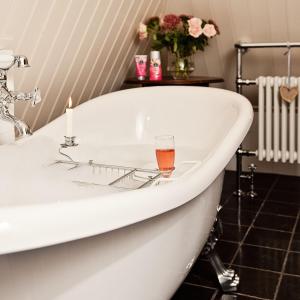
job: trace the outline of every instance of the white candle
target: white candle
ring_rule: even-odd
[[[69,97],[68,108],[67,107],[66,112],[67,125],[66,136],[68,137],[72,137],[72,128],[73,116],[72,101],[71,97]]]

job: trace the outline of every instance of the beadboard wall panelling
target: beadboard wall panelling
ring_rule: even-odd
[[[33,108],[28,104],[18,103],[15,108],[16,115],[24,119],[34,131],[60,115],[64,112],[68,97],[72,95],[73,103],[77,105],[101,94],[110,92],[120,88],[133,62],[133,55],[138,52],[146,52],[147,43],[140,43],[136,38],[136,32],[139,22],[151,16],[165,11],[166,0],[21,0],[0,0],[1,10],[0,47],[12,49],[16,54],[23,54],[28,57],[31,68],[13,71],[16,90],[28,91],[37,86],[42,90],[43,102]]]

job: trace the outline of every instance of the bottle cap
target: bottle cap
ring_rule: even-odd
[[[160,59],[160,51],[151,51],[150,54],[150,58],[156,60],[156,59]]]
[[[147,60],[148,55],[135,55],[135,58],[146,60]]]

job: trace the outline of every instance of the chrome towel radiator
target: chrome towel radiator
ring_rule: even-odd
[[[290,104],[280,98],[279,91],[280,85],[286,85],[288,80],[286,77],[269,77],[259,77],[257,81],[259,92],[258,96],[259,100],[258,115],[258,121],[259,125],[258,134],[258,159],[261,160],[266,159],[266,161],[300,163],[300,114],[296,112],[300,110],[299,102],[300,82],[300,78],[291,77],[291,87],[297,87],[298,95]]]
[[[236,65],[237,69],[236,84],[236,91],[242,95],[244,85],[258,85],[259,92],[258,115],[259,130],[258,131],[258,150],[252,151],[243,149],[241,144],[236,153],[236,189],[235,194],[239,197],[243,196],[244,194],[241,188],[241,178],[247,178],[251,179],[251,185],[249,194],[251,198],[255,196],[253,180],[254,165],[250,166],[250,175],[242,172],[242,160],[243,156],[258,156],[259,160],[288,162],[293,163],[295,162],[300,163],[300,114],[298,113],[300,108],[299,98],[300,90],[300,78],[290,77],[291,86],[298,86],[298,96],[294,101],[289,104],[281,100],[279,94],[279,87],[283,84],[287,84],[288,77],[260,77],[257,79],[244,79],[242,71],[243,69],[243,56],[250,48],[300,48],[300,42],[285,42],[283,43],[239,43],[235,44],[236,52]]]

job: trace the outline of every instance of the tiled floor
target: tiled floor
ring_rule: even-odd
[[[171,300],[227,300],[231,299],[240,300],[262,299],[279,300],[300,300],[300,222],[299,218],[300,210],[300,177],[265,174],[256,174],[256,185],[260,196],[254,200],[243,198],[239,200],[231,194],[235,187],[235,173],[226,171],[221,202],[223,206],[221,217],[224,232],[221,240],[217,246],[217,250],[224,263],[231,266],[237,271],[240,277],[240,284],[237,292],[230,296],[220,292],[219,286],[215,275],[208,261],[203,258],[199,258],[188,276]]]

